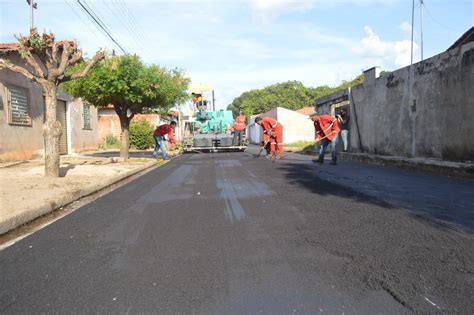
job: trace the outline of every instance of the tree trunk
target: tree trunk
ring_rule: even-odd
[[[127,110],[124,110],[124,114],[120,115],[121,131],[121,141],[120,156],[121,160],[125,161],[129,159],[129,125],[130,121],[128,117],[127,116]]]
[[[43,127],[45,166],[45,175],[48,177],[59,177],[59,167],[60,163],[59,146],[59,141],[62,131],[61,125],[57,120],[56,114],[57,110],[57,88],[55,84],[49,82],[43,85],[43,89],[45,93],[46,111],[46,120]]]

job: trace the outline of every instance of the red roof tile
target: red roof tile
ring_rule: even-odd
[[[19,47],[19,44],[17,43],[0,43],[0,51],[3,52],[18,51]]]

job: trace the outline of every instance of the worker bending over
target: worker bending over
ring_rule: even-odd
[[[331,143],[332,153],[332,158],[331,165],[337,165],[337,154],[338,134],[340,130],[338,126],[338,122],[336,118],[329,115],[319,115],[316,113],[312,113],[309,117],[314,123],[316,135],[315,143],[321,142],[320,154],[318,159],[314,159],[313,162],[324,164],[324,156],[329,143]]]
[[[156,145],[152,154],[153,157],[156,157],[159,150],[161,149],[162,157],[163,159],[167,159],[167,154],[166,147],[163,141],[166,141],[166,135],[170,144],[170,149],[172,150],[176,142],[174,135],[174,128],[176,127],[176,123],[177,122],[173,121],[169,124],[165,124],[158,126],[154,132],[154,139]]]
[[[270,157],[280,159],[282,155],[283,149],[283,126],[276,120],[272,118],[268,117],[263,118],[259,117],[255,117],[255,123],[261,126],[263,130],[264,139],[264,143],[270,142]],[[278,155],[274,155],[277,147]]]

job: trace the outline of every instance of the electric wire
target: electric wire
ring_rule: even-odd
[[[140,37],[138,32],[133,28],[131,24],[127,22],[127,20],[122,11],[118,8],[109,6],[105,0],[104,3],[106,7],[114,16],[120,24],[124,25],[133,40],[136,44],[135,46],[139,48],[145,54],[148,59],[151,55],[149,53],[148,49],[144,46],[144,42],[140,41]],[[121,19],[124,18],[124,20]],[[114,2],[109,2],[112,3]]]
[[[89,26],[91,25],[89,25],[85,22],[84,21],[74,8],[69,2],[68,0],[63,0],[69,7],[71,10],[86,28],[88,28],[91,33],[95,36],[97,40],[102,41],[103,39],[103,38],[101,39],[94,30],[94,29]]]
[[[107,30],[110,32],[110,29],[103,21],[107,20],[100,14],[100,9],[98,9],[94,4],[93,6],[93,1],[89,1],[91,2],[89,3],[85,0],[84,1],[84,2],[92,11]],[[117,36],[117,40],[119,40],[123,47],[124,46],[127,50],[128,52],[133,51],[133,45],[128,45],[127,41],[123,41],[123,37],[120,36],[120,31],[119,34]]]
[[[141,41],[142,43],[146,43],[149,42],[145,36],[135,17],[124,1],[122,0],[121,2],[115,1],[112,2],[114,5],[122,15],[126,24],[127,25],[131,28],[136,35]],[[143,48],[142,48],[148,57],[148,58],[152,59],[152,55],[154,55],[148,50],[149,49],[145,47]]]
[[[98,20],[96,16],[89,11],[93,11],[91,10],[90,10],[79,0],[77,0],[78,5],[93,19],[96,25],[98,25],[108,36],[112,41],[124,54],[128,54],[127,52],[122,46],[112,35]]]

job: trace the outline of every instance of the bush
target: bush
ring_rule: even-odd
[[[144,150],[155,146],[155,143],[153,137],[154,128],[145,120],[140,120],[135,122],[131,122],[129,130],[130,132],[130,147],[141,150]]]
[[[114,146],[118,144],[118,141],[116,137],[113,134],[109,134],[107,135],[105,140],[106,144],[107,147]]]

